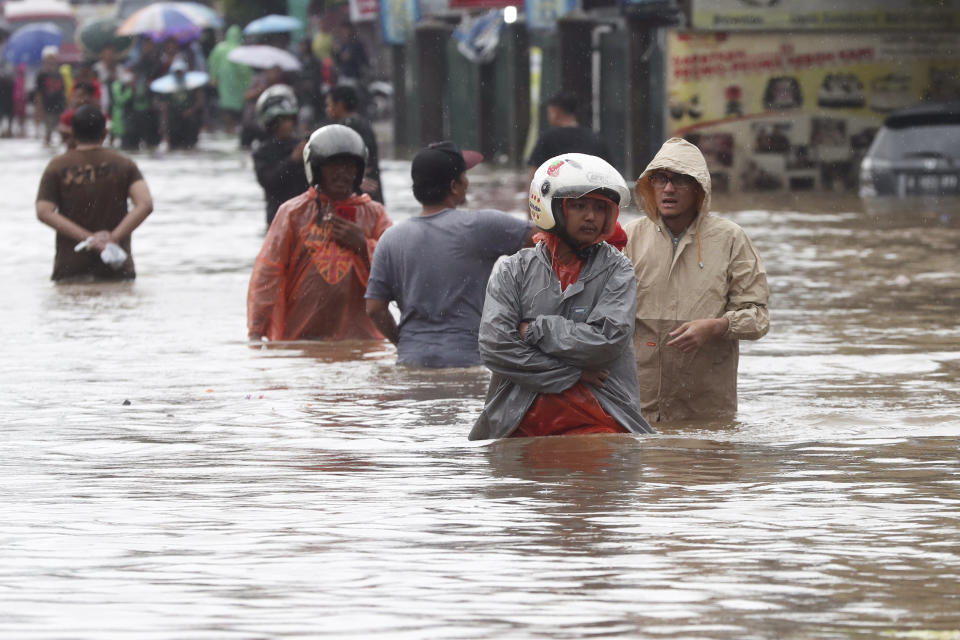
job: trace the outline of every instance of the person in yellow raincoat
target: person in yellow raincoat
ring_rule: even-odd
[[[650,421],[729,418],[737,411],[737,377],[740,340],[757,340],[766,334],[769,327],[767,278],[762,260],[745,232],[736,223],[710,214],[711,182],[705,159],[698,148],[681,138],[668,139],[635,183],[636,199],[647,215],[626,225],[627,242],[625,253],[634,265],[638,284],[638,301],[634,338],[643,415]]]
[[[269,229],[253,269],[248,292],[248,334],[250,339],[287,340],[310,339],[336,340],[384,338],[366,314],[364,297],[373,251],[380,236],[392,224],[382,205],[359,193],[366,160],[366,149],[359,134],[344,125],[328,125],[317,130],[311,135],[304,150],[304,163],[309,189],[281,205]]]

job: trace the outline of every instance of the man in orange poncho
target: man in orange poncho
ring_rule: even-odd
[[[392,224],[382,205],[359,193],[367,152],[361,137],[344,125],[328,125],[312,133],[304,151],[305,170],[310,189],[282,205],[270,227],[254,266],[248,293],[248,334],[250,339],[287,340],[310,339],[340,340],[384,338],[366,314],[364,297],[373,251],[380,236]]]
[[[468,438],[479,439],[601,433],[652,433],[639,408],[637,373],[632,341],[637,294],[633,267],[623,254],[605,241],[614,231],[620,207],[629,201],[629,192],[619,172],[599,157],[570,152],[547,160],[535,173],[529,196],[529,209],[536,226],[546,232],[536,247],[524,249],[497,263],[488,282],[479,335],[479,353],[492,375],[485,405]]]

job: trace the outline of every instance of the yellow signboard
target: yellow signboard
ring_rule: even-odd
[[[832,30],[854,31],[861,30],[918,30],[931,29],[946,30],[960,28],[960,2],[956,0],[866,0],[850,1],[822,0],[694,0],[691,12],[691,27],[698,30],[787,30],[791,31]]]
[[[856,180],[856,167],[886,113],[925,100],[960,100],[960,59],[955,52],[957,37],[952,34],[843,34],[737,34],[674,32],[668,36],[666,131],[694,140],[707,153],[718,187],[789,189],[852,187]]]

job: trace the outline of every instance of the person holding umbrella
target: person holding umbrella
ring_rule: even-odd
[[[154,2],[135,12],[120,24],[116,31],[117,36],[140,36],[140,51],[133,51],[136,58],[133,68],[136,76],[130,126],[126,127],[126,137],[125,148],[136,148],[142,140],[151,148],[160,143],[159,118],[148,85],[166,71],[155,43],[151,38],[161,41],[171,38],[182,41],[200,37],[205,28],[218,28],[223,26],[222,18],[211,8],[195,2]]]
[[[134,42],[131,36],[117,36],[116,31],[119,23],[113,18],[99,18],[85,24],[79,33],[78,38],[87,56],[94,60],[93,69],[101,85],[100,105],[103,112],[110,115],[110,141],[115,140],[113,109],[114,104],[112,86],[117,77],[119,68],[118,61]]]
[[[164,114],[165,136],[170,150],[189,149],[195,147],[198,140],[205,103],[205,94],[198,89],[206,84],[208,76],[203,72],[187,72],[187,64],[182,58],[176,57],[170,65],[170,74],[157,79],[151,85],[150,89],[160,95],[159,101]]]
[[[151,150],[161,142],[159,114],[149,85],[162,74],[162,66],[155,42],[150,37],[144,36],[140,38],[138,55],[131,68],[133,75],[133,94],[129,107],[129,116],[121,143],[124,149],[135,150],[143,143]]]
[[[226,57],[232,62],[263,70],[255,75],[246,92],[243,116],[243,127],[241,131],[241,147],[248,148],[254,140],[262,138],[263,133],[256,123],[255,104],[261,93],[271,86],[278,84],[289,84],[286,76],[288,72],[299,71],[302,65],[295,55],[282,49],[266,45],[248,45],[235,48]]]
[[[53,132],[57,129],[60,115],[66,107],[66,95],[64,79],[57,67],[58,47],[50,45],[44,48],[42,55],[42,67],[35,77],[35,119],[40,123],[41,117],[44,127],[44,145],[49,146],[51,142]]]

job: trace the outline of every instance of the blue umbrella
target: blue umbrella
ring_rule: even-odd
[[[42,50],[48,46],[59,46],[63,39],[63,34],[60,28],[52,23],[35,23],[26,25],[15,32],[8,40],[3,51],[4,59],[14,64],[39,64],[42,60]]]
[[[243,30],[244,35],[254,35],[291,32],[298,30],[302,27],[302,22],[297,18],[285,15],[271,14],[255,20],[249,23]]]

